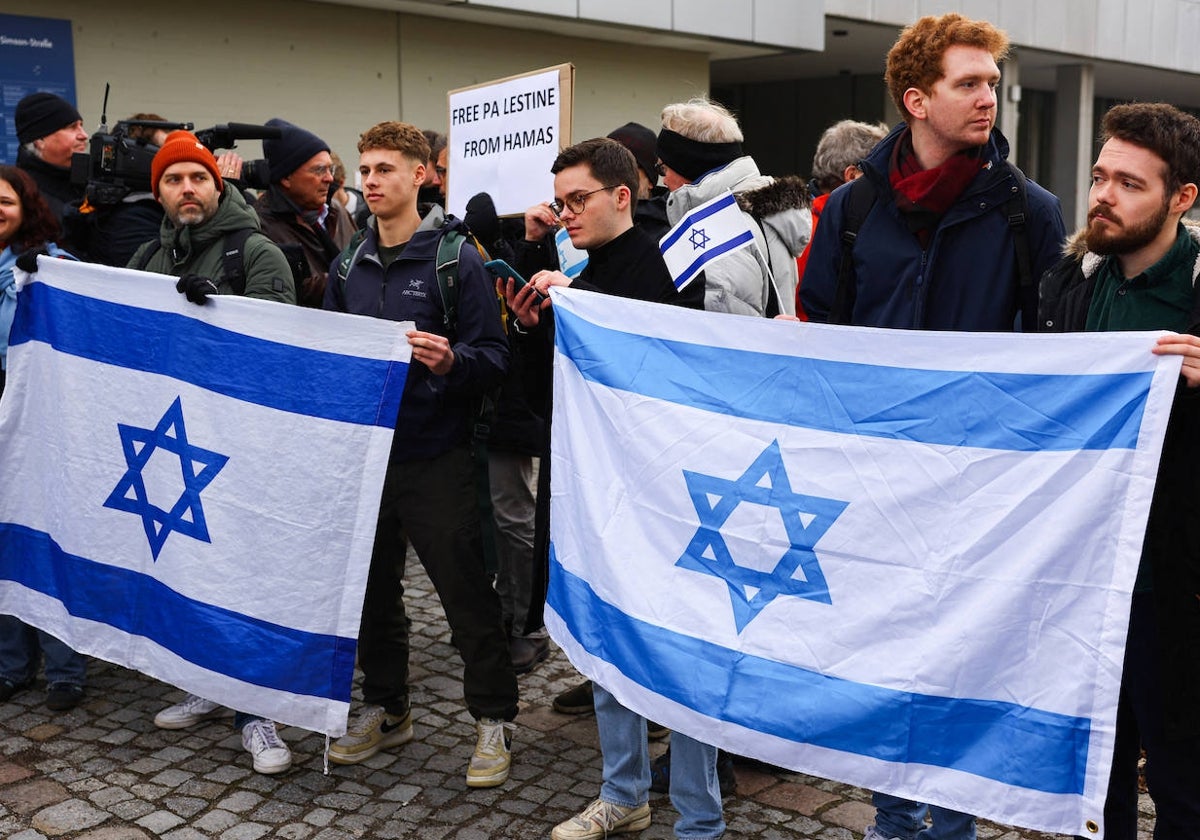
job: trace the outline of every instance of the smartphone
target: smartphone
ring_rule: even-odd
[[[515,290],[519,290],[529,282],[524,278],[504,260],[495,259],[485,262],[485,268],[495,277],[501,280],[506,281],[511,278],[514,282]],[[544,300],[545,296],[535,289],[534,293],[539,301]]]

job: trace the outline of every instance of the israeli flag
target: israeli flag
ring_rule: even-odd
[[[1015,335],[874,330],[740,318],[557,289],[553,448],[552,554],[546,625],[579,670],[607,688],[628,708],[707,743],[800,771],[1040,830],[1100,837],[1131,593],[1180,359],[1151,355],[1156,334]]]
[[[560,269],[567,277],[573,279],[579,275],[587,265],[589,259],[587,251],[574,246],[565,228],[559,227],[556,231],[554,236]]]
[[[699,206],[679,221],[660,241],[660,250],[678,291],[682,289],[704,269],[705,265],[723,256],[751,245],[753,241],[753,233],[745,215],[738,206],[735,196],[729,191]]]
[[[9,375],[0,411],[0,610],[42,628],[78,651],[133,668],[227,706],[335,736],[345,731],[362,603],[383,479],[409,358],[404,325],[229,296],[196,307],[175,291],[173,278],[58,260],[43,260],[21,289],[10,341]]]

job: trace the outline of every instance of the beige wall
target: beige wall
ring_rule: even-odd
[[[701,53],[627,46],[610,42],[561,38],[545,33],[459,23],[438,19],[403,16],[399,24],[402,62],[401,101],[406,120],[443,131],[449,126],[445,92],[498,78],[563,63],[574,63],[576,70],[573,140],[603,135],[631,120],[656,129],[663,105],[709,92],[708,58]]]
[[[258,123],[281,115],[321,135],[353,167],[358,133],[378,121],[397,118],[444,131],[447,125],[447,90],[564,62],[576,64],[575,139],[603,134],[631,119],[655,128],[662,104],[709,90],[708,60],[702,53],[631,48],[618,43],[553,37],[549,34],[452,22],[363,8],[286,0],[212,0],[201,5],[129,0],[42,0],[38,2],[0,0],[0,12],[71,19],[73,26],[78,104],[89,131],[98,125],[105,81],[112,84],[108,111],[109,125],[137,111],[152,111],[200,128],[231,121]],[[259,143],[248,140],[240,149],[246,158],[260,156]]]

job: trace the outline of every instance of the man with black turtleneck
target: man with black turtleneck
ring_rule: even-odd
[[[543,295],[550,285],[570,286],[626,298],[703,308],[703,286],[693,283],[678,293],[655,240],[633,223],[639,180],[634,156],[624,145],[607,138],[596,138],[565,149],[553,163],[555,201],[529,209],[526,214],[526,239],[541,241],[557,224],[563,224],[575,247],[588,251],[588,264],[573,281],[560,271],[539,270],[519,292],[512,281],[502,281],[503,292],[528,340],[538,343],[548,358],[552,346],[548,300],[537,301],[533,288]],[[605,773],[599,797],[581,814],[555,827],[551,835],[554,840],[591,840],[612,833],[640,830],[650,824],[648,797],[650,784],[646,721],[621,705],[598,682],[593,689]],[[674,746],[677,768],[672,777],[672,801],[681,815],[675,830],[683,836],[720,836],[724,828],[715,768],[716,750],[680,734]],[[539,489],[538,547],[545,547],[547,493]],[[543,369],[550,371],[549,359]]]

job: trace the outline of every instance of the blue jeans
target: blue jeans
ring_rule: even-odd
[[[69,684],[82,687],[86,681],[86,661],[84,657],[50,634],[26,624],[16,617],[0,614],[0,677],[19,685],[31,682],[37,674],[39,649],[45,658],[45,675],[48,685]]]
[[[872,798],[877,811],[875,823],[876,829],[886,837],[904,840],[975,840],[976,834],[975,817],[937,806],[918,803],[888,794],[875,792]],[[933,818],[932,826],[926,827],[925,818],[927,812],[931,813]]]
[[[598,683],[594,683],[595,710],[603,760],[603,779],[599,799],[624,807],[636,807],[648,801],[651,779],[645,719],[620,705],[614,697]],[[670,799],[680,815],[674,826],[676,837],[691,840],[715,840],[723,835],[725,826],[716,768],[717,749],[694,740],[678,732],[672,732],[671,739]]]

